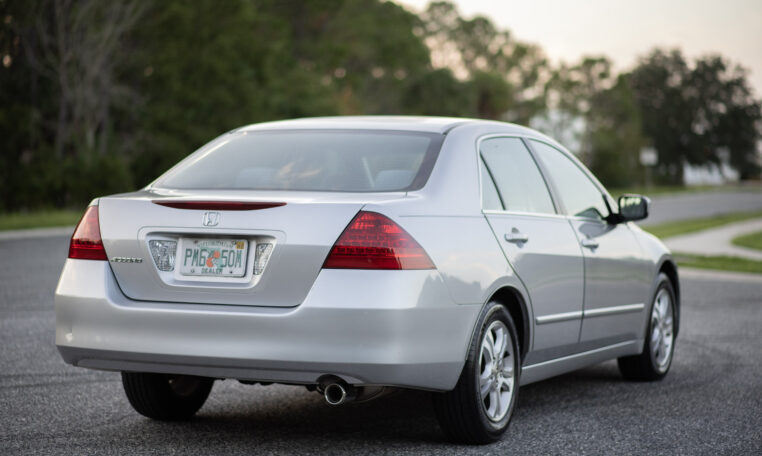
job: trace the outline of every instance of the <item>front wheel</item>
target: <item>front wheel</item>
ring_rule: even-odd
[[[454,441],[473,444],[482,444],[494,442],[506,431],[514,409],[518,394],[520,367],[517,331],[509,314],[500,303],[490,303],[481,316],[478,331],[473,338],[466,363],[454,390],[434,395],[434,405],[438,420],[445,433]]]
[[[676,321],[677,315],[676,308],[676,296],[671,281],[663,272],[659,277],[659,283],[652,304],[646,339],[642,354],[618,358],[618,365],[621,373],[627,380],[649,381],[660,380],[666,375],[671,365],[674,351]]]
[[[209,378],[181,375],[174,375],[150,373],[142,373],[122,372],[122,379],[124,390],[131,405],[137,412],[149,418],[166,421],[187,419],[193,416],[204,404],[211,390],[214,380]]]

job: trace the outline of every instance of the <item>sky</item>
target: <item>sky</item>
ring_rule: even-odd
[[[469,17],[478,14],[487,16],[501,28],[510,30],[516,39],[540,45],[554,64],[562,60],[572,64],[585,55],[607,55],[619,70],[627,70],[634,66],[638,58],[656,46],[667,48],[679,47],[689,59],[712,53],[718,53],[750,70],[749,77],[756,98],[762,98],[762,0],[561,0],[450,0],[457,5],[462,15]],[[421,11],[428,4],[429,0],[395,0],[414,11]]]

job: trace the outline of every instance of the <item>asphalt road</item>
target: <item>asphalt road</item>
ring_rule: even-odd
[[[624,382],[612,361],[520,389],[519,405],[507,435],[497,444],[480,447],[455,446],[445,442],[433,416],[428,394],[411,392],[372,403],[330,408],[317,395],[297,386],[246,386],[233,381],[218,382],[196,419],[183,423],[151,422],[132,411],[124,396],[118,374],[84,370],[63,364],[54,346],[54,316],[52,295],[67,249],[66,237],[0,241],[0,349],[0,454],[339,454],[689,454],[762,454],[762,280],[735,281],[703,277],[684,279],[683,321],[672,370],[665,380],[655,383]]]
[[[643,221],[643,225],[651,225],[694,218],[708,217],[736,212],[753,211],[762,210],[762,191],[758,188],[750,188],[745,190],[735,190],[715,191],[669,195],[658,195],[652,198],[649,217]]]

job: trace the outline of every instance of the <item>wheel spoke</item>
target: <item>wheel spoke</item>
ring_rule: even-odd
[[[490,401],[489,407],[486,411],[488,415],[492,418],[494,418],[498,416],[499,399],[498,395],[497,390],[493,388],[489,393],[489,403]]]
[[[660,321],[664,321],[664,320],[667,315],[667,308],[669,305],[669,298],[668,298],[666,293],[662,293],[659,297],[659,319]]]
[[[502,353],[504,349],[504,345],[503,340],[505,333],[502,328],[496,328],[493,335],[495,343],[492,347],[492,355],[496,361],[502,358]]]
[[[492,379],[493,378],[487,377],[480,385],[480,394],[483,401],[489,393],[494,389],[494,383]]]
[[[482,354],[489,357],[489,361],[493,361],[495,359],[494,354],[495,342],[492,335],[491,331],[487,331],[487,332],[482,343]]]
[[[500,384],[499,388],[502,392],[503,388],[506,391],[512,391],[513,387],[513,378],[511,377],[502,377],[500,380]]]
[[[657,357],[659,348],[660,347],[662,338],[660,330],[657,328],[658,329],[654,329],[651,340],[651,349],[654,356],[655,357]]]

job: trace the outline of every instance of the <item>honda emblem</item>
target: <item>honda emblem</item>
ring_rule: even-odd
[[[205,212],[203,218],[203,226],[217,226],[220,220],[220,213],[218,212]]]

